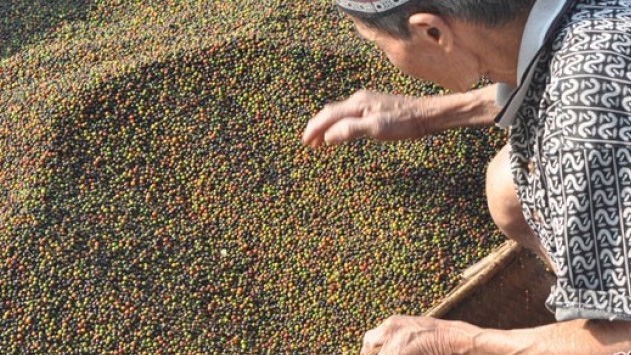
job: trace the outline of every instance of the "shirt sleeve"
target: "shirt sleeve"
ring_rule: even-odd
[[[610,13],[569,34],[565,41],[567,45],[556,53],[551,64],[553,83],[558,89],[557,115],[553,124],[559,132],[547,141],[547,156],[546,179],[555,247],[555,257],[558,269],[558,281],[546,303],[560,321],[579,318],[631,321],[631,57],[621,44],[624,40],[631,43],[631,11],[627,11],[626,18],[612,18]]]

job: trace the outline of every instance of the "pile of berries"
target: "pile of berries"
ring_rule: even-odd
[[[393,313],[422,314],[458,283],[459,272],[495,248],[502,238],[488,216],[484,194],[484,167],[505,140],[496,129],[453,131],[411,142],[383,143],[366,140],[312,151],[299,141],[307,122],[326,102],[343,99],[360,88],[414,96],[442,94],[442,88],[402,76],[375,48],[356,37],[350,25],[328,1],[165,1],[151,6],[139,1],[102,0],[88,3],[62,0],[57,8],[40,3],[0,5],[10,16],[0,19],[0,39],[15,38],[0,55],[0,192],[0,347],[7,353],[197,354],[256,353],[291,354],[357,353],[363,333]],[[9,35],[12,22],[18,32]]]

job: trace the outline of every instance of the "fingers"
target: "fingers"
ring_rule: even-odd
[[[376,347],[366,355],[379,355],[381,351],[382,348],[380,347]]]
[[[378,327],[371,330],[365,333],[361,350],[360,355],[378,355],[380,350],[384,343],[386,327],[385,328],[383,324]]]
[[[324,135],[330,127],[340,120],[349,117],[361,117],[365,108],[366,98],[369,94],[363,91],[360,91],[352,96],[347,100],[327,105],[314,118],[310,120],[303,135],[303,143],[314,147],[322,143],[324,139]]]
[[[443,355],[457,353],[462,353],[462,349],[455,348],[453,344],[466,344],[466,340],[471,339],[471,334],[475,334],[480,329],[471,329],[476,327],[468,324],[449,321],[442,321],[430,318],[395,315],[385,320],[381,325],[365,334],[360,355],[394,355],[428,354]]]
[[[349,117],[340,120],[331,126],[324,134],[324,141],[329,144],[335,144],[359,138],[368,135],[373,129],[373,120],[366,118]]]
[[[332,104],[327,106],[314,117],[308,124],[303,135],[303,142],[308,145],[315,146],[322,142],[325,133],[333,124],[346,117],[354,117],[361,116],[361,109],[358,107],[347,102],[339,102],[341,103]]]

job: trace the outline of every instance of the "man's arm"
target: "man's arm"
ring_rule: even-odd
[[[612,322],[600,320],[577,320],[562,322],[534,328],[513,330],[504,330],[484,329],[462,322],[441,320],[422,317],[394,316],[385,321],[382,325],[366,333],[361,354],[398,355],[433,354],[437,355],[458,354],[485,354],[489,355],[498,354],[584,354],[588,355],[603,354],[611,355],[621,352],[631,352],[631,323],[623,322]]]
[[[496,84],[468,92],[448,95],[417,98],[410,98],[360,91],[346,100],[328,105],[309,122],[303,136],[304,143],[315,148],[323,143],[335,144],[366,136],[381,140],[395,140],[414,139],[444,131],[452,128],[486,126],[492,125],[495,117],[500,109],[495,103]]]
[[[509,331],[489,330],[483,330],[475,337],[471,347],[470,354],[585,354],[606,354],[610,355],[621,352],[631,353],[631,322],[612,322],[604,320],[588,320],[580,319],[571,321],[557,323],[530,329],[522,329]]]

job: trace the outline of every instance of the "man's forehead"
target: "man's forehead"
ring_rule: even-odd
[[[412,0],[336,0],[337,4],[341,7],[348,10],[367,13],[378,13],[385,12],[402,5]]]

